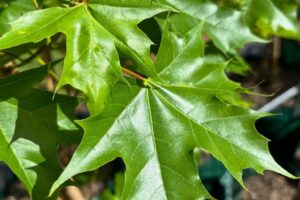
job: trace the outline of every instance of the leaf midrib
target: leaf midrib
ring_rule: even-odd
[[[156,139],[154,131],[153,116],[152,117],[151,105],[150,100],[149,91],[148,89],[144,89],[146,90],[146,94],[147,104],[149,112],[149,117],[151,129],[152,138],[152,142],[154,146],[157,162],[159,163],[160,179],[161,177],[162,184],[166,198],[167,196],[166,191],[167,191],[165,187],[165,184],[162,171],[160,159],[159,161],[159,155],[157,149],[156,141],[155,141]]]
[[[153,87],[158,86],[159,89],[161,86],[169,88],[178,88],[191,89],[201,91],[205,91],[213,93],[211,94],[216,94],[216,95],[220,93],[220,92],[224,93],[228,92],[232,92],[240,88],[237,83],[236,88],[228,89],[222,89],[208,88],[198,87],[190,85],[172,85],[165,83],[159,82],[152,80],[148,81],[154,85],[155,86]],[[229,81],[227,82],[231,84],[235,82],[233,82]]]
[[[232,142],[226,138],[224,138],[217,134],[215,132],[204,126],[195,121],[194,119],[189,116],[188,116],[170,102],[161,94],[158,91],[154,90],[153,90],[159,97],[161,99],[174,109],[183,116],[199,126],[200,126],[204,129],[212,133],[218,137],[226,141],[230,144],[237,147],[237,148],[250,155],[256,159],[257,159],[257,156],[253,154],[251,153],[253,152],[248,152],[243,149],[242,149],[236,144]],[[269,160],[263,159],[261,160],[263,160],[271,165],[273,164],[268,161]]]

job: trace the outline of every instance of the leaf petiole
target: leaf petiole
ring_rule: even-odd
[[[122,72],[126,74],[130,75],[142,81],[146,81],[146,78],[135,72],[123,67],[121,67]]]

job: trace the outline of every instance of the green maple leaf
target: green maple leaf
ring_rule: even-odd
[[[243,75],[247,74],[249,72],[250,68],[247,63],[245,63],[239,52],[233,51],[229,55],[225,54],[213,45],[208,45],[210,46],[209,53],[206,53],[206,57],[208,61],[209,58],[213,62],[219,61],[220,62],[225,62],[229,60],[230,60],[229,64],[227,66],[226,71],[232,73]],[[167,19],[163,17],[156,17],[156,21],[157,21],[162,31],[167,23],[170,27],[170,31],[174,32],[173,33],[173,37],[177,37],[180,40],[185,37],[183,36],[192,29],[199,24],[199,21],[185,14],[179,13],[181,14],[174,14],[168,17]]]
[[[299,28],[297,25],[297,17],[296,12],[298,8],[299,4],[294,0],[288,0],[284,1],[280,0],[266,0],[262,1],[258,0],[250,0],[245,13],[245,18],[248,24],[259,34],[265,37],[267,37],[272,34],[280,36],[289,38],[300,39],[300,33]]]
[[[285,1],[277,0],[268,0],[264,1],[258,0],[249,0],[244,3],[238,2],[229,2],[225,1],[225,5],[221,6],[209,0],[188,0],[184,1],[176,0],[158,0],[162,3],[173,7],[178,13],[187,15],[191,18],[189,20],[185,15],[184,19],[185,23],[197,23],[195,20],[204,24],[203,31],[211,38],[215,45],[217,47],[224,53],[234,54],[237,49],[243,47],[246,43],[253,42],[266,42],[261,38],[261,36],[265,37],[274,34],[289,38],[295,38],[299,39],[300,35],[296,24],[296,15],[297,5],[294,0]],[[236,9],[229,5],[234,5],[238,3],[242,4],[241,9]],[[251,31],[255,29],[259,36],[256,35]]]
[[[243,47],[246,43],[253,42],[266,42],[260,38],[253,34],[248,26],[244,22],[242,18],[242,12],[228,8],[220,9],[205,21],[204,30],[209,36],[218,48],[225,53],[230,53],[234,54],[236,50]]]
[[[264,40],[260,38],[253,34],[248,26],[244,21],[242,12],[233,8],[224,6],[222,7],[212,1],[206,0],[189,0],[185,1],[175,0],[158,0],[160,2],[173,7],[178,13],[185,14],[184,21],[188,21],[191,23],[204,23],[203,31],[209,36],[217,47],[224,53],[235,53],[236,49],[241,48],[245,44],[249,42],[264,42]],[[187,16],[189,16],[189,20]]]
[[[152,43],[143,32],[137,28],[137,24],[141,21],[166,10],[157,4],[145,0],[139,1],[106,0],[104,1],[95,1],[89,5],[81,4],[77,6],[69,8],[63,8],[57,7],[31,12],[25,15],[12,23],[12,30],[4,35],[0,40],[0,49],[4,49],[30,42],[38,42],[59,32],[65,33],[67,40],[67,47],[64,65],[64,70],[57,88],[58,89],[64,85],[69,84],[85,93],[87,97],[87,101],[91,113],[100,113],[104,106],[106,97],[109,93],[111,87],[119,80],[125,80],[122,76],[117,49],[129,56],[140,66],[140,70],[150,76],[156,73],[149,55],[149,48]]]
[[[74,118],[74,110],[77,104],[76,99],[68,97],[57,95],[54,101],[52,98],[53,94],[35,89],[32,89],[32,86],[42,80],[48,72],[48,65],[37,69],[31,70],[15,75],[0,79],[0,108],[1,112],[0,119],[0,160],[7,164],[11,170],[15,173],[22,182],[33,199],[38,200],[44,199],[48,196],[49,190],[53,183],[62,171],[62,169],[56,156],[58,145],[62,143],[78,143],[81,138],[78,129],[72,122]],[[52,199],[56,199],[55,194]]]
[[[202,28],[198,26],[187,35],[185,40],[178,41],[169,31],[165,31],[160,51],[157,58],[156,68],[158,78],[149,78],[144,81],[144,87],[132,84],[131,90],[127,85],[119,84],[113,89],[107,105],[102,114],[77,122],[85,131],[82,141],[69,164],[53,186],[51,194],[63,183],[76,174],[95,169],[119,157],[125,162],[126,167],[125,182],[121,199],[189,199],[212,198],[201,183],[197,170],[198,148],[208,152],[221,161],[236,179],[242,184],[242,170],[251,167],[261,174],[266,168],[290,177],[294,177],[279,166],[274,160],[268,150],[268,140],[257,133],[254,125],[256,120],[265,115],[245,108],[229,104],[226,94],[235,95],[240,86],[228,80],[224,73],[225,63],[206,63],[204,55],[204,44],[201,39]]]

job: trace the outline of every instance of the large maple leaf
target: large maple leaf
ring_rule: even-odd
[[[77,102],[74,98],[57,95],[54,101],[52,100],[53,94],[35,89],[31,89],[33,85],[39,82],[44,78],[48,71],[48,65],[37,69],[31,70],[15,75],[0,79],[0,109],[1,113],[0,118],[0,160],[7,164],[10,169],[15,173],[22,182],[33,199],[36,200],[46,199],[48,195],[50,188],[61,172],[62,168],[56,156],[58,144],[76,144],[80,141],[81,135],[77,127],[72,122],[75,117],[74,112]],[[56,199],[54,194],[52,199]]]
[[[104,1],[95,1],[89,4],[80,4],[74,7],[68,8],[55,7],[28,13],[12,23],[12,30],[0,38],[0,49],[4,49],[30,42],[38,42],[59,32],[64,33],[67,38],[67,47],[63,73],[57,88],[58,89],[64,85],[69,84],[82,91],[86,94],[90,112],[95,114],[101,112],[105,104],[106,97],[109,93],[111,87],[118,81],[123,79],[118,55],[117,48],[128,56],[137,63],[141,71],[149,75],[154,75],[155,71],[151,60],[149,56],[149,48],[152,43],[142,31],[137,28],[137,24],[143,20],[166,10],[159,5],[146,0],[138,1],[106,0]]]
[[[55,191],[61,184],[76,174],[95,169],[119,157],[123,159],[126,165],[125,182],[121,199],[173,199],[189,199],[212,198],[201,183],[197,171],[197,149],[205,150],[221,161],[234,177],[243,185],[242,176],[243,169],[252,168],[261,173],[267,169],[272,170],[287,176],[294,177],[276,163],[268,151],[268,140],[257,133],[254,125],[256,120],[265,115],[248,109],[230,104],[227,100],[226,93],[235,95],[239,85],[227,79],[224,71],[225,63],[207,63],[204,54],[204,44],[201,40],[201,27],[197,26],[183,40],[178,40],[171,32],[165,31],[159,54],[157,60],[156,69],[158,73],[157,78],[149,78],[144,81],[144,87],[136,85],[132,82],[131,90],[127,85],[119,84],[113,89],[107,105],[102,114],[78,122],[85,132],[82,142],[76,151],[71,161],[59,178],[54,184],[51,192]]]

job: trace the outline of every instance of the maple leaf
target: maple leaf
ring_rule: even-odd
[[[255,0],[251,0],[243,5],[241,9],[232,8],[225,3],[224,7],[208,0],[188,0],[184,1],[176,0],[159,0],[160,3],[171,6],[179,13],[188,15],[190,19],[185,18],[185,23],[190,22],[195,23],[195,19],[200,23],[204,23],[203,31],[211,38],[216,47],[218,47],[224,54],[233,54],[239,48],[243,47],[246,43],[253,42],[267,42],[261,36],[265,37],[274,34],[285,37],[299,38],[299,30],[296,24],[296,13],[297,7],[296,2],[276,0],[269,0],[265,1]],[[259,29],[260,32],[259,36],[255,35],[251,30]]]
[[[178,13],[187,15],[185,17],[185,21],[189,21],[193,23],[203,23],[204,25],[203,30],[212,40],[216,47],[218,47],[222,52],[226,54],[235,53],[236,49],[241,48],[245,44],[249,42],[266,42],[262,39],[253,34],[248,26],[243,19],[243,14],[241,11],[225,6],[220,6],[212,1],[202,0],[201,1],[195,0],[180,1],[178,0],[158,0],[163,4],[165,4],[173,7]],[[188,15],[190,19],[187,18]]]
[[[238,51],[231,51],[230,54],[225,54],[216,47],[213,45],[209,45],[209,41],[208,43],[209,49],[205,56],[208,61],[209,59],[213,62],[224,62],[228,61],[228,64],[226,68],[226,71],[230,73],[236,73],[234,74],[244,75],[248,73],[250,69],[250,67],[243,59]],[[199,21],[185,14],[182,13],[178,14],[174,14],[166,18],[162,16],[158,16],[157,15],[156,20],[163,31],[167,23],[170,29],[173,33],[173,37],[180,37],[179,42],[183,37],[184,39],[184,35],[192,29],[199,24]]]
[[[32,199],[37,200],[44,199],[48,196],[49,190],[53,183],[62,171],[62,168],[56,156],[57,152],[57,148],[59,144],[76,144],[81,140],[81,135],[77,127],[73,123],[74,117],[74,110],[77,104],[76,99],[59,95],[52,101],[53,94],[35,89],[31,89],[33,85],[41,81],[47,75],[48,69],[48,65],[40,68],[28,71],[4,78],[0,79],[0,108],[1,112],[0,119],[0,160],[7,164],[10,169],[15,173],[25,186]],[[57,199],[55,195],[50,199]]]
[[[212,199],[200,181],[197,170],[197,149],[205,150],[221,161],[233,176],[243,185],[242,175],[243,169],[252,168],[261,173],[265,170],[272,170],[292,178],[293,176],[279,166],[274,160],[268,150],[268,140],[256,132],[255,121],[265,115],[246,108],[233,105],[227,101],[226,94],[235,94],[240,87],[237,83],[228,80],[224,73],[225,63],[206,63],[204,55],[204,44],[201,39],[202,27],[198,25],[186,35],[185,39],[179,41],[171,32],[165,31],[156,64],[157,78],[149,78],[144,81],[144,87],[136,85],[131,81],[131,90],[127,85],[119,84],[112,90],[112,94],[104,111],[99,115],[77,122],[85,131],[82,141],[65,170],[52,187],[51,194],[63,183],[74,175],[87,171],[94,170],[119,157],[123,159],[126,165],[125,182],[121,199],[146,199]]]
[[[245,15],[245,19],[248,25],[253,28],[255,32],[256,32],[264,37],[268,37],[272,34],[280,36],[289,38],[300,39],[300,33],[299,28],[297,25],[297,15],[296,15],[299,4],[293,0],[281,1],[283,0],[267,0],[263,1],[257,0],[250,0],[246,8]]]
[[[119,80],[124,80],[121,71],[117,48],[138,63],[141,71],[149,75],[155,74],[153,64],[149,56],[149,48],[152,43],[143,32],[137,28],[137,24],[143,20],[166,10],[158,4],[144,0],[139,2],[133,1],[111,0],[109,1],[95,1],[89,5],[83,4],[69,8],[65,8],[55,7],[28,13],[12,23],[12,30],[0,38],[0,49],[4,49],[20,45],[24,43],[37,42],[49,37],[59,32],[64,33],[67,38],[67,52],[65,58],[63,74],[58,85],[57,90],[64,85],[69,84],[85,93],[87,97],[87,103],[92,114],[100,113],[104,107],[106,97],[109,93],[111,87]]]

